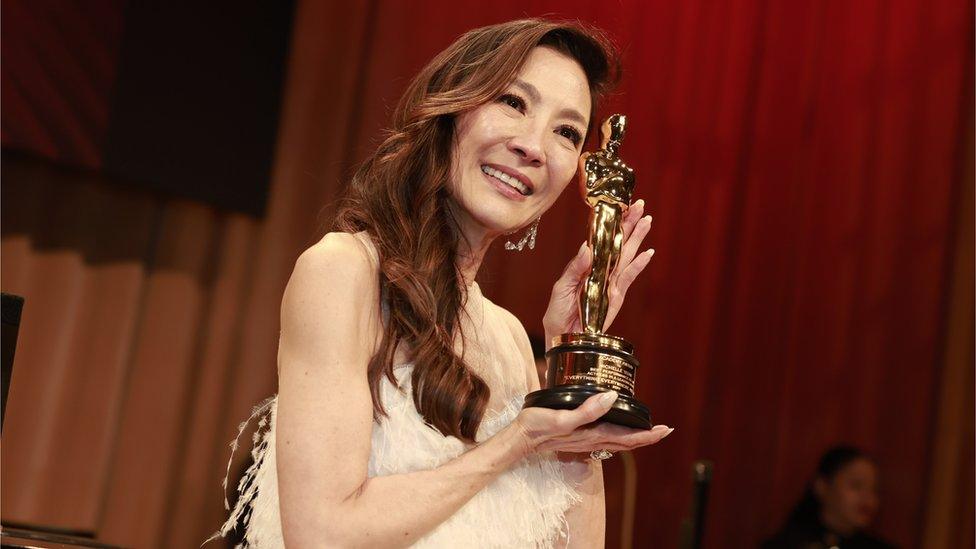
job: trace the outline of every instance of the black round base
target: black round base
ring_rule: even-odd
[[[525,399],[524,407],[540,407],[552,409],[575,409],[589,397],[606,391],[606,389],[589,385],[563,385],[551,388],[539,390],[528,394]],[[648,408],[633,397],[624,394],[620,394],[610,410],[600,420],[628,427],[642,429],[650,429],[652,425]]]

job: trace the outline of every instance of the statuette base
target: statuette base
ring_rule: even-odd
[[[525,401],[525,407],[539,407],[553,409],[575,409],[591,396],[606,391],[593,385],[570,385],[535,391],[527,395]],[[607,414],[599,420],[615,424],[638,429],[650,429],[652,426],[649,409],[634,398],[620,393],[618,398]]]
[[[622,338],[606,334],[582,333],[569,333],[554,338],[553,346],[546,354],[548,365],[547,384],[548,388],[533,392],[526,396],[524,407],[538,406],[553,409],[574,409],[593,395],[613,390],[619,395],[611,410],[600,420],[629,427],[647,429],[652,425],[648,408],[634,397],[634,379],[639,363],[633,354],[633,346]]]

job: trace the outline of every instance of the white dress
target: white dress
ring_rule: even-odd
[[[580,499],[576,489],[565,477],[561,463],[551,453],[530,455],[506,470],[445,521],[416,542],[414,548],[521,548],[552,547],[561,537],[569,536],[564,512]],[[505,311],[484,297],[476,283],[470,287],[461,320],[466,338],[465,359],[492,388],[492,399],[475,439],[482,442],[507,426],[517,415],[528,390],[524,360]],[[394,373],[400,389],[383,377],[380,394],[388,415],[374,422],[367,476],[374,477],[435,469],[473,447],[452,436],[445,436],[428,425],[418,413],[412,400],[410,374],[414,365],[407,363],[396,367]],[[276,395],[257,406],[249,420],[241,425],[241,433],[251,419],[260,418],[251,453],[254,461],[238,485],[239,498],[228,519],[214,537],[225,536],[233,530],[242,516],[246,527],[245,541],[240,547],[263,549],[284,547],[279,511],[275,447],[275,423],[277,400]],[[367,236],[359,232],[360,237],[375,262],[375,252]]]

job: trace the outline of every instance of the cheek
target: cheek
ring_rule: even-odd
[[[475,153],[484,148],[499,142],[508,131],[505,118],[500,116],[489,106],[483,106],[458,117],[456,125],[456,140],[461,145],[460,150],[466,153]]]
[[[859,516],[862,511],[862,506],[867,502],[866,493],[860,490],[852,489],[842,490],[839,505],[851,516]]]
[[[469,185],[471,181],[466,181],[465,171],[470,169],[474,158],[477,154],[479,143],[483,141],[481,137],[483,127],[476,111],[459,115],[456,120],[455,125],[454,142],[452,148],[451,171],[451,188],[456,191],[458,186]]]
[[[550,173],[551,181],[555,194],[559,195],[573,180],[577,170],[579,157],[574,151],[568,154],[564,153],[557,156],[550,163]]]
[[[453,152],[453,160],[455,168],[459,167],[457,163],[463,161],[465,157],[469,154],[473,138],[472,133],[472,126],[469,121],[464,121],[459,119],[454,135]]]

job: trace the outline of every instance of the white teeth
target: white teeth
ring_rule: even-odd
[[[529,188],[519,180],[503,172],[485,165],[486,166],[481,166],[481,170],[488,175],[493,177],[503,182],[519,191],[523,195],[527,195],[531,194]]]

